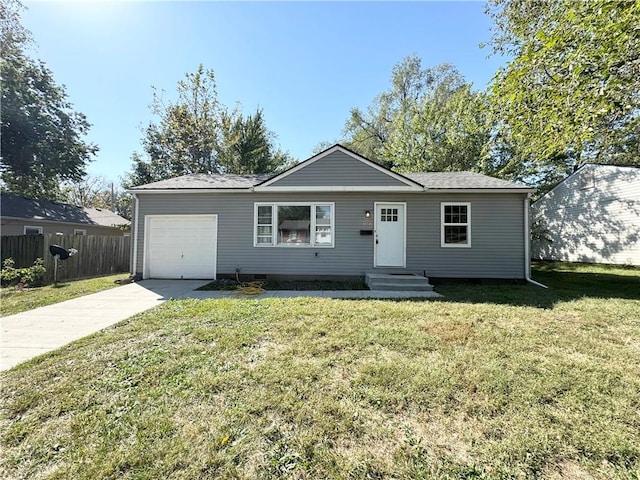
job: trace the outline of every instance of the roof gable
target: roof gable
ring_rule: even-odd
[[[389,190],[398,191],[415,191],[422,190],[422,185],[406,177],[391,171],[351,151],[340,145],[335,145],[330,148],[255,187],[255,191],[345,191],[349,190],[358,191],[374,190],[379,191]]]
[[[567,191],[578,190],[586,187],[585,182],[590,182],[594,187],[598,182],[601,186],[612,184],[618,181],[637,182],[640,178],[640,167],[629,165],[615,165],[590,163],[583,165],[575,171],[557,183],[549,190],[537,199],[534,204],[544,201],[557,196],[567,195]]]

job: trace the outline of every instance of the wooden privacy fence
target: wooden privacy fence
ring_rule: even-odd
[[[1,259],[3,263],[6,258],[12,258],[15,263],[15,267],[19,268],[31,266],[36,258],[43,258],[44,244],[44,237],[41,235],[22,235],[20,236],[4,236],[0,237],[1,241]]]
[[[48,234],[35,236],[18,236],[2,237],[2,260],[11,256],[16,262],[16,267],[24,267],[32,265],[34,260],[39,257],[43,259],[46,269],[45,282],[52,282],[54,271],[54,258],[49,252],[49,246],[55,244],[67,249],[75,248],[79,252],[65,261],[59,261],[58,280],[65,280],[128,272],[130,267],[131,236],[89,236]]]

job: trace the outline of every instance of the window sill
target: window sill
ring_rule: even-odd
[[[254,247],[259,248],[273,248],[296,249],[323,249],[334,248],[334,245],[308,245],[284,244],[280,245],[266,244],[254,244]]]

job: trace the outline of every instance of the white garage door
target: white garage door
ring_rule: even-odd
[[[145,237],[146,241],[146,278],[189,279],[215,279],[216,271],[217,239],[217,215],[161,215],[159,216],[147,216]]]

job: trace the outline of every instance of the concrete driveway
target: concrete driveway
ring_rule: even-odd
[[[316,297],[351,299],[388,299],[433,298],[442,296],[433,291],[415,292],[358,290],[332,291],[269,291],[257,296],[236,295],[231,292],[193,290],[209,282],[205,280],[145,280],[138,282],[10,316],[0,318],[0,370],[6,370],[22,362],[58,348],[78,339],[96,332],[158,305],[171,298],[194,298],[198,299],[217,298],[269,298]]]
[[[0,370],[5,370],[36,356],[55,349],[161,304],[171,298],[184,298],[192,295],[194,289],[208,282],[200,280],[196,281],[188,280],[145,280],[52,305],[5,317],[0,318]]]

